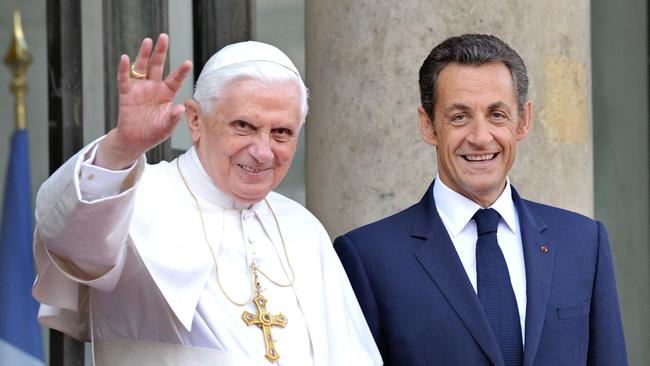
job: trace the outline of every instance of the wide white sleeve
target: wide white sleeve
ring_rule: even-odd
[[[136,166],[123,180],[117,194],[104,197],[87,199],[88,194],[82,194],[81,181],[93,176],[82,172],[82,165],[95,144],[91,144],[69,160],[42,185],[37,195],[35,216],[37,236],[49,253],[56,255],[71,273],[86,280],[95,279],[109,271],[124,259],[125,247],[132,212],[135,200],[136,182],[144,169],[144,158],[140,159]]]
[[[136,186],[146,164],[143,156],[121,182],[117,194],[91,200],[81,190],[82,166],[99,139],[83,149],[65,163],[42,185],[37,195],[35,215],[34,254],[38,274],[33,289],[33,295],[42,304],[38,319],[44,324],[62,330],[78,338],[83,338],[85,304],[87,300],[87,286],[103,291],[111,291],[117,283],[124,265],[129,227],[134,205]]]

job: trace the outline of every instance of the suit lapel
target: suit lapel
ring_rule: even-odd
[[[513,198],[519,217],[526,271],[527,295],[524,356],[524,365],[532,365],[534,361],[541,337],[546,314],[548,300],[550,292],[555,251],[552,243],[546,241],[543,232],[548,226],[530,210],[530,206],[520,198],[517,192],[513,189]]]
[[[469,280],[446,230],[436,210],[431,185],[423,198],[417,206],[412,231],[413,236],[426,239],[422,245],[416,249],[414,254],[473,337],[491,361],[496,365],[502,365],[503,361],[500,350],[477,296]]]

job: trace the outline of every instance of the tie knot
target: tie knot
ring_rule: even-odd
[[[477,228],[477,234],[481,235],[494,232],[497,232],[497,229],[500,216],[496,210],[491,208],[487,209],[480,209],[471,217],[475,220]]]

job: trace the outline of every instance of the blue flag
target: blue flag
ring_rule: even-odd
[[[27,129],[20,129],[15,132],[12,139],[10,158],[6,179],[2,223],[0,235],[0,365],[44,365],[41,329],[36,320],[38,308],[37,302],[32,298],[31,291],[34,280],[34,270],[32,249],[33,231],[33,213],[31,205],[31,186]]]

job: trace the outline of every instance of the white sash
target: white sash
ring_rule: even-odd
[[[107,341],[96,341],[94,345],[95,366],[122,366],[126,365],[145,366],[182,366],[186,365],[207,366],[269,366],[269,362],[261,362],[250,358],[246,356],[236,355],[212,349],[146,341],[120,339]]]

